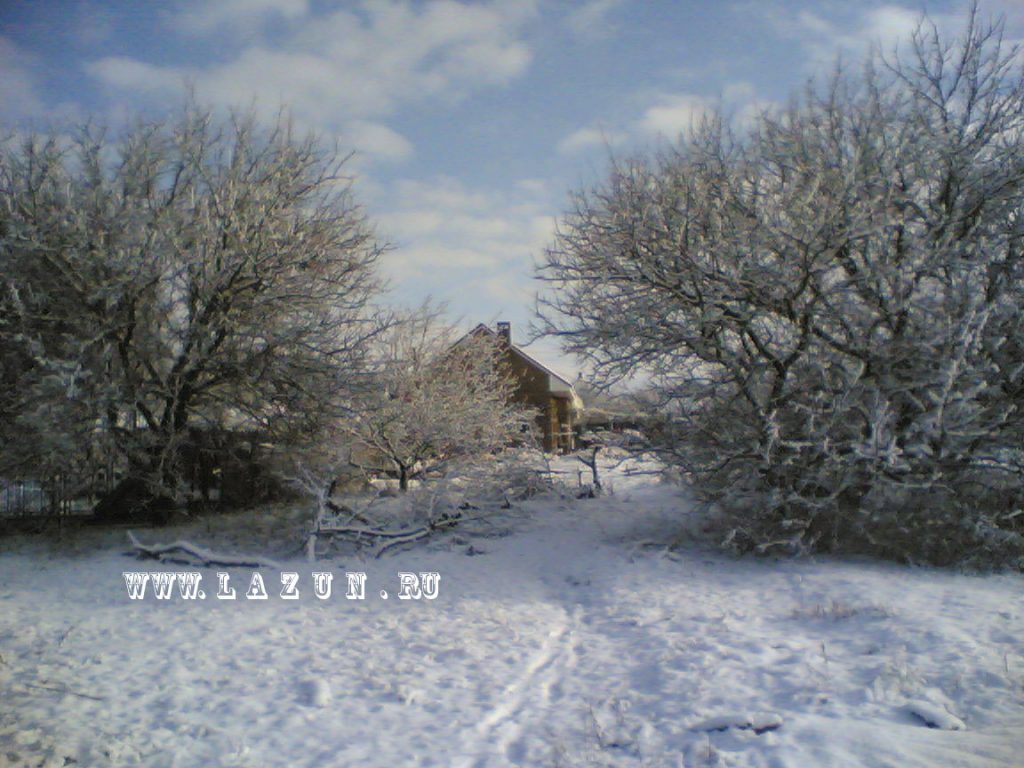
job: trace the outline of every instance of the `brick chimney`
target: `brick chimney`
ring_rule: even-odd
[[[507,344],[511,345],[511,323],[502,321],[496,323],[497,333],[498,337]]]

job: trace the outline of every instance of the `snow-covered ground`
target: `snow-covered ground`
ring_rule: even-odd
[[[202,569],[207,600],[128,600],[123,570],[190,570],[124,557],[123,533],[105,532],[58,544],[28,539],[0,540],[0,765],[29,766],[540,766],[1024,766],[1024,578],[1018,575],[974,576],[884,563],[817,560],[736,559],[696,546],[670,552],[649,542],[664,540],[665,521],[685,520],[688,504],[678,489],[644,476],[613,478],[614,495],[592,500],[549,500],[525,505],[506,536],[470,539],[454,536],[374,561],[348,557],[312,565],[300,558],[298,536],[289,540],[280,514],[228,517],[184,531],[194,543],[229,550],[269,535],[278,545],[267,549],[300,575],[300,600],[277,598],[279,572],[264,569],[270,600],[245,600],[250,569],[230,568],[237,601],[216,600],[216,569]],[[398,571],[441,573],[436,600],[396,600]],[[366,600],[344,599],[344,571],[367,572]],[[320,601],[312,595],[312,570],[337,573],[332,599]],[[182,531],[139,531],[144,542],[175,539]]]

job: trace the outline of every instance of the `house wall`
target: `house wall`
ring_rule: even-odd
[[[544,451],[553,452],[561,450],[571,450],[572,446],[561,435],[571,429],[568,404],[564,398],[551,397],[549,377],[548,373],[537,368],[516,352],[514,348],[507,348],[505,355],[505,362],[516,382],[515,400],[537,410],[538,414],[537,423],[542,435]]]
[[[537,410],[537,425],[542,435],[544,450],[551,450],[551,432],[549,420],[549,397],[547,378],[547,374],[538,370],[526,361],[512,349],[508,347],[504,355],[504,362],[516,383],[514,397],[517,402]]]
[[[575,436],[570,411],[570,401],[565,398],[551,398],[551,408],[556,417],[552,420],[553,451],[568,452],[575,449]]]
[[[575,397],[572,387],[553,376],[545,369],[537,364],[513,345],[511,339],[511,326],[507,323],[498,323],[497,333],[493,332],[481,323],[471,334],[486,334],[497,337],[504,347],[503,362],[515,383],[514,400],[537,411],[537,426],[541,435],[544,450],[550,452],[574,450],[575,441],[572,404],[571,399]]]

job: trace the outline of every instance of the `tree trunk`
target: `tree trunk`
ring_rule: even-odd
[[[155,491],[146,481],[132,474],[120,481],[109,491],[100,497],[93,509],[94,522],[107,523],[147,521],[161,525],[168,523],[175,506],[174,500],[168,493]]]
[[[162,441],[147,448],[142,456],[129,457],[128,473],[99,499],[93,510],[94,519],[98,522],[146,521],[161,525],[167,524],[176,506],[171,490],[178,483],[173,461],[163,460],[169,448],[166,443]]]

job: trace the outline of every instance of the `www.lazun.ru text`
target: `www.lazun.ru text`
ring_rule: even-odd
[[[197,571],[152,571],[148,572],[123,572],[129,599],[142,600],[148,597],[159,600],[205,600],[208,594],[202,588],[203,573]],[[401,600],[434,600],[438,595],[440,574],[436,572],[399,572],[397,576],[398,588],[397,597]],[[297,600],[308,591],[304,588],[300,589],[300,575],[296,572],[280,572],[280,590],[275,592],[280,599]],[[346,572],[344,598],[351,600],[366,600],[366,572]],[[311,577],[312,594],[322,600],[331,599],[335,574],[328,572],[312,572]],[[268,600],[270,596],[262,574],[253,571],[243,596],[246,600]],[[216,572],[217,590],[214,596],[220,600],[235,600],[240,597],[231,582],[231,575],[225,572]],[[389,596],[387,590],[380,590],[379,597],[386,600]]]

